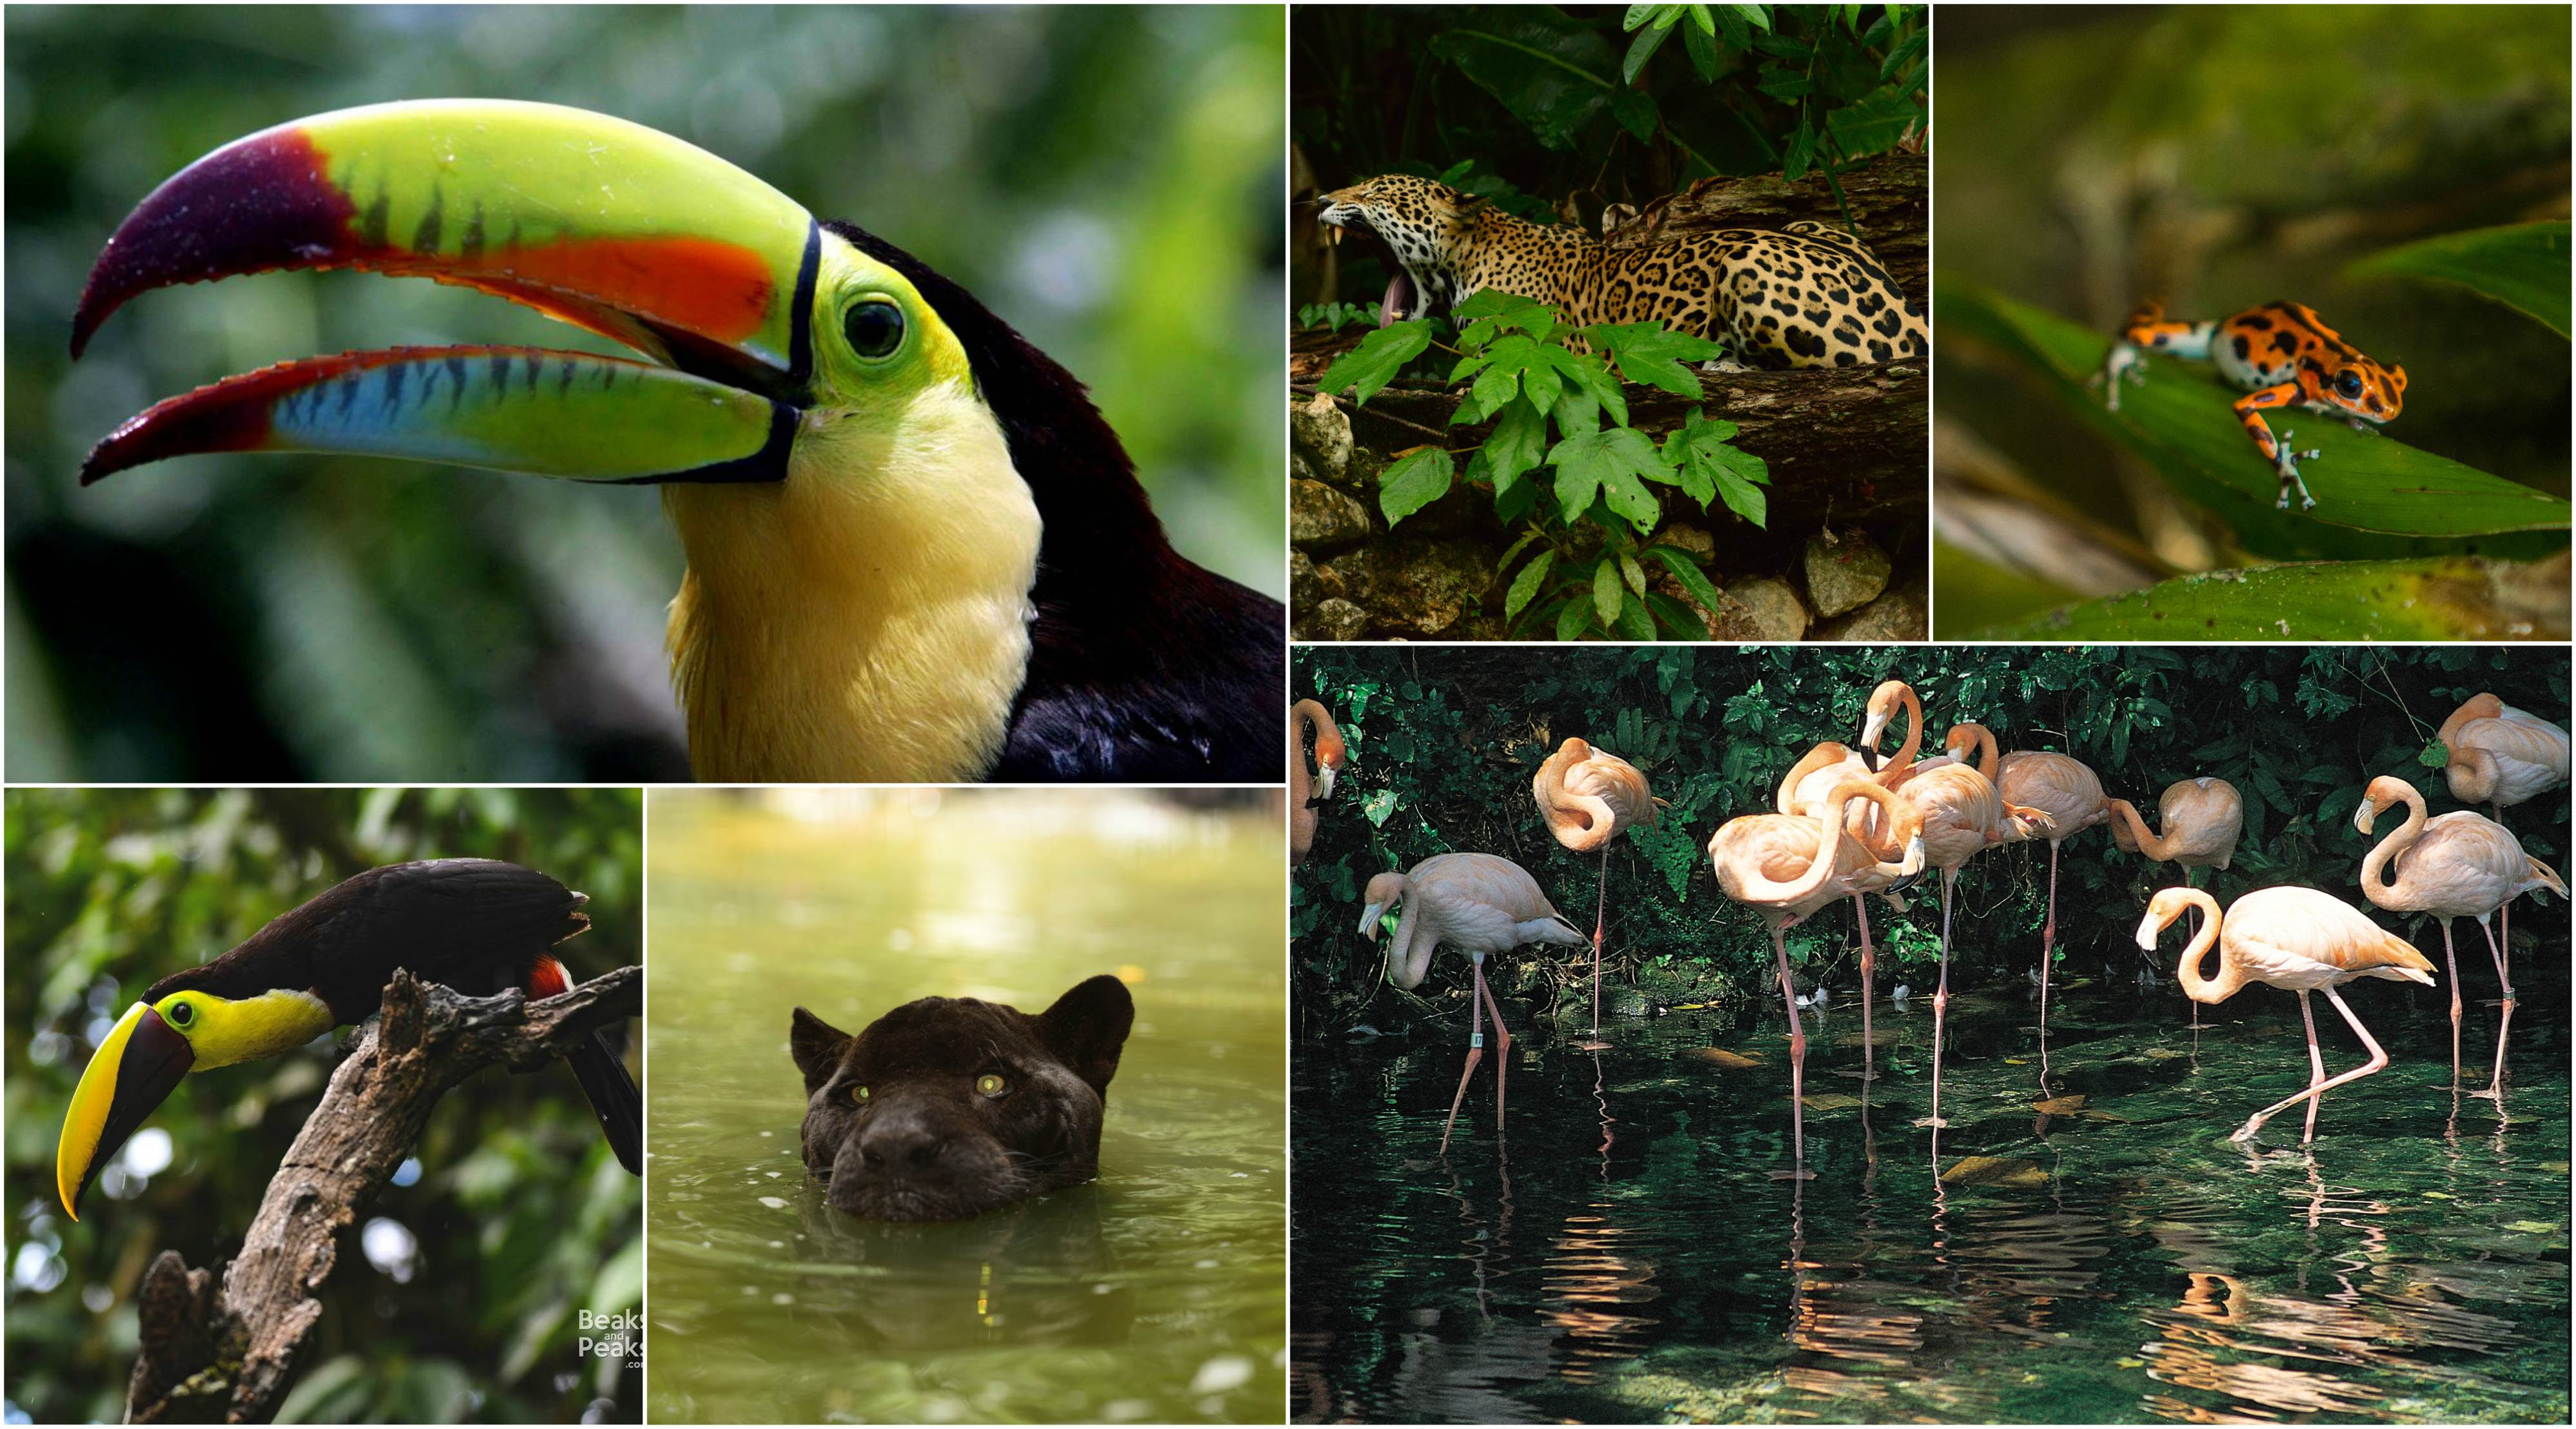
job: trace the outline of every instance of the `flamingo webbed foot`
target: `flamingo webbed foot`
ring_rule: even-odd
[[[1945,1128],[1951,1123],[1945,1118],[1926,1116],[1914,1120],[1913,1125],[1919,1128]]]

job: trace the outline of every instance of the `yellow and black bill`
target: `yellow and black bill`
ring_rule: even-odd
[[[78,1204],[101,1168],[175,1088],[196,1060],[189,1040],[171,1026],[149,1004],[138,1002],[115,1024],[86,1067],[72,1097],[57,1148],[57,1190],[66,1213],[78,1221]]]

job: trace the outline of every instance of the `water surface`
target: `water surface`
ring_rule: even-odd
[[[656,791],[651,802],[647,1394],[660,1422],[1277,1421],[1284,1383],[1284,842],[1276,813],[1199,814],[1132,793],[789,793],[768,807],[711,791]],[[926,995],[981,996],[1035,1012],[1082,978],[1109,971],[1129,981],[1138,1017],[1108,1097],[1099,1181],[962,1223],[884,1227],[833,1213],[797,1155],[804,1089],[786,1050],[789,1008],[801,1004],[850,1032],[896,1004]]]
[[[2178,993],[2086,984],[2052,1000],[2044,1088],[2035,1001],[2018,990],[1953,999],[1939,1135],[1913,1124],[1929,1111],[1930,1006],[1876,1009],[1876,1081],[1865,1082],[1857,1006],[1808,1019],[1806,1165],[1814,1179],[1793,1180],[1784,1014],[1732,1029],[1711,1011],[1619,1022],[1596,1054],[1540,1028],[1515,1043],[1506,1136],[1495,1135],[1492,1077],[1478,1073],[1446,1156],[1437,1147],[1463,1055],[1463,1032],[1429,1024],[1403,1039],[1300,1045],[1295,1070],[1292,1416],[1304,1421],[2567,1421],[2569,1409],[2567,996],[2563,947],[2519,960],[2507,1122],[2492,1102],[2452,1095],[2447,998],[2431,989],[2374,981],[2346,992],[2395,1065],[2326,1097],[2315,1146],[2302,1153],[2296,1110],[2273,1119],[2252,1151],[2227,1140],[2248,1114],[2306,1084],[2306,1050],[2293,995],[2257,986],[2214,1011],[2195,1041]],[[2467,1090],[2484,1085],[2496,1014],[2472,1003],[2466,1021]],[[2363,1060],[2349,1031],[2321,997],[2316,1004],[2330,1074]]]

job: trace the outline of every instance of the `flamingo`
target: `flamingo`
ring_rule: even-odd
[[[2511,832],[2482,815],[2460,810],[2427,821],[2425,797],[2407,780],[2384,775],[2372,779],[2354,816],[2354,828],[2367,837],[2379,812],[2401,802],[2407,809],[2405,821],[2368,852],[2361,870],[2362,889],[2370,902],[2389,911],[2430,913],[2441,921],[2451,991],[2455,1084],[2459,1073],[2458,1041],[2462,1002],[2450,925],[2454,917],[2472,916],[2486,934],[2504,991],[2495,1070],[2486,1094],[2500,1098],[2503,1037],[2516,1004],[2508,969],[2508,955],[2488,926],[2489,917],[2513,898],[2540,888],[2566,895],[2567,885],[2552,868],[2525,854]]]
[[[1484,1037],[1477,1025],[1479,1012],[1489,1013],[1497,1040],[1497,1128],[1500,1133],[1510,1040],[1499,1006],[1482,973],[1485,958],[1530,943],[1580,947],[1585,941],[1580,931],[1557,912],[1528,872],[1509,860],[1480,852],[1436,855],[1415,865],[1409,873],[1383,872],[1368,884],[1359,929],[1372,943],[1378,938],[1380,915],[1401,902],[1403,910],[1387,953],[1386,975],[1399,989],[1412,990],[1424,980],[1437,947],[1445,945],[1467,952],[1473,962],[1474,988],[1470,1011],[1471,1044],[1440,1147],[1444,1153],[1468,1082],[1483,1056]]]
[[[1291,812],[1292,866],[1302,863],[1314,840],[1319,821],[1319,805],[1330,798],[1337,773],[1350,762],[1343,738],[1325,707],[1314,699],[1303,699],[1292,705],[1289,730],[1292,767],[1288,789]],[[1314,757],[1313,794],[1309,797],[1304,735],[1310,726],[1313,730]]]
[[[2015,751],[2001,755],[1996,785],[2000,797],[2007,803],[2036,809],[2046,816],[2050,859],[2048,906],[2044,925],[2040,982],[2040,1019],[2045,1023],[2053,947],[2055,890],[2060,846],[2066,838],[2111,818],[2099,779],[2087,765],[2069,756],[2045,751]]]
[[[2222,1003],[2251,981],[2298,992],[2307,1038],[2312,1077],[2307,1089],[2255,1113],[2230,1139],[2249,1142],[2274,1114],[2304,1099],[2309,1103],[2302,1146],[2312,1141],[2322,1093],[2383,1069],[2389,1056],[2335,991],[2338,986],[2365,976],[2433,985],[2430,961],[2408,943],[2384,931],[2344,901],[2308,887],[2282,886],[2248,892],[2223,914],[2211,894],[2186,886],[2155,893],[2136,933],[2138,947],[2152,955],[2161,933],[2191,907],[2201,910],[2203,921],[2181,956],[2176,973],[2187,996],[2196,1003]],[[2365,1065],[2327,1079],[2308,994],[2322,990],[2369,1049]],[[2215,943],[2221,967],[2215,979],[2203,977],[2200,965]]]
[[[2186,886],[2196,886],[2192,871],[2201,867],[2228,868],[2243,826],[2243,799],[2232,783],[2210,776],[2199,776],[2168,785],[2159,799],[2160,834],[2148,830],[2130,801],[2119,799],[2105,801],[2114,845],[2123,851],[2142,855],[2153,861],[2172,861],[2182,866]],[[2197,1002],[2187,1002],[2194,1032],[2199,1029]]]
[[[1714,833],[1707,847],[1721,891],[1730,899],[1754,908],[1772,933],[1784,1007],[1789,1016],[1793,1079],[1793,1149],[1803,1177],[1803,1060],[1805,1042],[1784,942],[1784,931],[1841,898],[1885,888],[1918,875],[1927,856],[1917,814],[1906,802],[1868,779],[1853,779],[1836,786],[1814,815],[1758,814],[1731,819]],[[1892,862],[1850,827],[1852,807],[1863,801],[1874,804],[1899,861]]]
[[[1579,854],[1599,850],[1602,856],[1593,945],[1593,1038],[1598,1040],[1601,952],[1606,916],[1606,865],[1610,844],[1621,830],[1639,823],[1654,827],[1659,815],[1644,776],[1631,763],[1571,736],[1538,769],[1532,780],[1533,795],[1552,836],[1567,849]]]
[[[1946,1124],[1939,1114],[1940,1078],[1947,997],[1947,961],[1954,890],[1959,870],[1976,853],[2011,839],[2031,837],[2046,826],[2044,814],[2004,803],[1991,780],[1976,767],[1951,759],[1914,762],[1909,756],[1920,740],[1910,737],[1898,759],[1882,769],[1877,779],[1911,805],[1919,818],[1927,865],[1942,870],[1943,929],[1940,950],[1940,982],[1934,997],[1935,1023],[1932,1115],[1920,1123],[1937,1128]],[[1888,719],[1875,700],[1859,739],[1865,760],[1873,758]],[[1919,733],[1921,710],[1916,693],[1901,684],[1899,697]],[[1991,753],[1991,735],[1986,735],[1985,748]]]
[[[2493,693],[2482,693],[2463,703],[2441,726],[2438,735],[2448,754],[2445,777],[2453,796],[2465,804],[2490,803],[2493,818],[2501,824],[2502,810],[2569,782],[2570,746],[2568,730],[2501,702]],[[2510,947],[2509,906],[2499,914],[2498,940]]]
[[[1815,746],[1783,777],[1775,803],[1780,814],[1816,816],[1836,786],[1850,778],[1876,778],[1876,753],[1867,756],[1840,743],[1828,741]],[[1863,891],[1878,891],[1902,912],[1906,906],[1892,886],[1876,890],[1855,890],[1853,900],[1860,941],[1864,1061],[1864,1082],[1874,1077],[1874,1043],[1871,1006],[1873,1000],[1874,954]],[[1874,688],[1865,712],[1884,721],[1892,718],[1912,692],[1903,681],[1889,680]],[[1911,767],[1923,731],[1919,703],[1913,706],[1911,726],[1894,767]],[[1847,806],[1855,834],[1870,835],[1876,833],[1876,807]]]

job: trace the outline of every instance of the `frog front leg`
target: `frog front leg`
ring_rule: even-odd
[[[2301,497],[2303,510],[2313,508],[2317,503],[2306,487],[2297,466],[2299,459],[2314,459],[2321,454],[2319,450],[2294,451],[2289,444],[2296,432],[2285,428],[2276,441],[2262,415],[2263,409],[2285,407],[2299,398],[2301,388],[2293,380],[2250,393],[2231,404],[2247,432],[2265,458],[2273,463],[2281,481],[2275,509],[2287,510],[2293,486]]]

